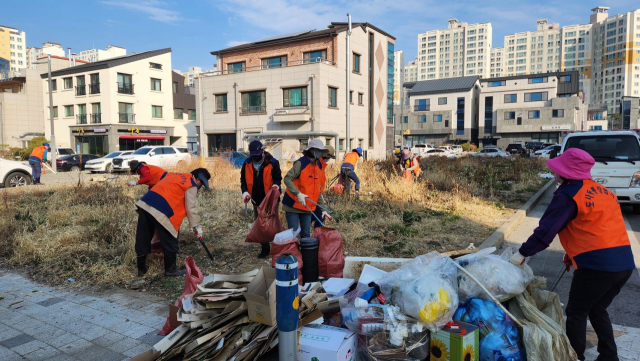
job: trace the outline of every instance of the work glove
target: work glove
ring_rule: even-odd
[[[566,272],[570,272],[570,270],[573,264],[571,259],[566,252],[563,258],[563,263],[564,263],[566,268]]]
[[[516,252],[510,259],[509,261],[513,264],[517,266],[521,266],[525,261],[525,257],[518,252]]]
[[[299,203],[303,205],[304,206],[306,206],[306,202],[305,199],[309,197],[308,196],[302,193],[299,193],[297,196]]]
[[[245,192],[242,194],[243,200],[244,203],[248,203],[251,198],[250,194],[247,192]]]
[[[136,181],[130,181],[126,184],[129,186],[134,186],[138,185],[138,182]]]
[[[195,239],[202,240],[203,236],[203,231],[200,225],[197,226],[193,228],[194,232]]]
[[[327,220],[332,221],[333,219],[329,213],[325,211],[323,211],[322,214],[322,218],[323,220]]]

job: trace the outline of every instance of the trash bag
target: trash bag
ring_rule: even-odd
[[[274,188],[271,188],[260,205],[258,207],[258,216],[244,242],[259,243],[267,243],[271,242],[276,234],[285,230],[280,220],[278,212],[279,206],[279,201],[280,191]]]
[[[405,170],[405,171],[402,172],[402,177],[405,181],[407,183],[411,183],[413,179],[413,173],[414,172]]]
[[[272,258],[271,267],[275,269],[276,259],[282,254],[292,254],[297,258],[298,262],[298,280],[300,285],[304,284],[303,280],[302,273],[303,262],[302,255],[299,249],[299,242],[297,238],[296,238],[284,244],[278,244],[274,243],[271,246],[270,254]]]
[[[469,323],[479,327],[480,339],[480,346],[479,361],[485,361],[505,360],[518,361],[527,361],[526,354],[520,338],[520,333],[516,325],[503,310],[491,301],[478,298],[473,298],[466,303],[458,308],[453,317],[454,320]]]
[[[187,256],[185,259],[186,274],[185,275],[185,281],[182,294],[175,303],[175,306],[180,307],[182,306],[182,300],[188,295],[195,293],[197,287],[203,280],[203,275],[199,268],[196,265],[195,261],[192,256]],[[158,335],[165,336],[172,332],[175,328],[170,326],[170,316],[168,316],[164,326]]]
[[[344,178],[341,176],[343,175],[338,175],[338,177],[337,184],[336,184],[331,187],[330,186],[330,190],[338,195],[342,195],[344,191],[345,187],[344,186]]]
[[[388,273],[378,281],[382,292],[388,298],[388,303],[399,306],[402,312],[426,324],[427,328],[434,332],[441,328],[450,321],[458,306],[458,299],[456,281],[457,269],[451,258],[441,255],[437,252],[432,252],[426,255],[420,256],[404,264],[398,269]]]
[[[342,278],[345,263],[345,259],[342,248],[343,239],[339,232],[335,229],[327,227],[317,227],[314,231],[311,237],[318,239],[318,276],[326,278]]]
[[[531,279],[528,273],[521,268],[512,264],[498,255],[486,255],[467,265],[464,268],[484,285],[497,300],[504,301],[523,292]],[[461,271],[458,272],[458,294],[460,298],[460,302],[465,302],[470,299],[477,297],[489,299],[485,292],[482,290],[478,284]]]

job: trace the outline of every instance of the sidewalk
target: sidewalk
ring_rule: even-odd
[[[168,311],[168,303],[154,296],[139,292],[115,289],[107,294],[91,295],[39,285],[23,276],[0,270],[0,333],[0,361],[27,360],[45,360],[56,361],[79,360],[92,360],[115,361],[126,360],[147,350],[163,337],[156,335],[164,324]]]
[[[620,361],[640,361],[640,344],[636,341],[640,339],[640,314],[637,300],[640,299],[640,272],[635,272],[608,310],[614,326]],[[528,261],[535,275],[547,277],[548,288],[560,270],[563,266],[562,259],[565,253],[557,237],[549,248],[533,257]],[[538,224],[540,218],[551,201],[553,195],[550,191],[510,236],[505,241],[501,248],[511,246],[516,250],[526,241]],[[567,303],[573,271],[565,273],[555,289],[558,294],[563,305]],[[597,356],[597,337],[589,325],[587,353],[585,355],[588,360],[594,360]],[[636,261],[636,266],[640,265],[640,243],[626,221],[628,231]]]

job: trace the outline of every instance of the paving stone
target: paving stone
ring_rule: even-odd
[[[72,356],[62,353],[58,355],[53,357],[47,361],[78,361],[80,360]]]
[[[154,331],[154,329],[143,325],[142,325],[137,326],[132,328],[128,328],[126,331],[122,332],[122,334],[128,337],[136,339],[149,333]]]
[[[111,333],[113,331],[100,327],[96,326],[88,329],[86,329],[81,333],[77,335],[85,340],[92,341],[107,334],[107,333]]]
[[[158,331],[160,330],[155,330],[142,336],[136,339],[138,340],[145,343],[149,345],[154,345],[158,342],[164,338],[164,336],[157,335]]]
[[[109,346],[126,338],[125,337],[125,336],[116,332],[112,332],[108,333],[103,336],[99,337],[92,341],[95,344],[105,347]]]
[[[0,359],[2,359],[4,357],[13,356],[11,355],[16,355],[16,353],[5,347],[1,346],[0,347]]]
[[[34,341],[35,339],[29,335],[24,334],[20,334],[20,335],[1,341],[0,340],[0,345],[9,349]]]
[[[19,322],[13,324],[12,327],[18,330],[28,334],[35,330],[36,330],[45,325],[47,325],[45,323],[41,321],[31,317],[28,317],[28,318]]]
[[[46,346],[44,347],[23,356],[29,360],[37,360],[42,361],[49,360],[53,357],[61,354],[62,353],[58,350],[50,346]]]
[[[60,298],[49,298],[49,299],[39,302],[37,302],[37,304],[42,306],[47,307],[54,305],[58,303],[64,302],[64,300]]]
[[[115,352],[99,346],[94,345],[90,347],[83,350],[78,351],[76,354],[72,354],[72,356],[85,360],[90,360],[113,361],[120,361],[127,357],[122,354]]]
[[[67,354],[72,355],[81,351],[89,348],[93,346],[94,345],[90,342],[79,338],[78,339],[71,342],[63,346],[59,347],[60,350]]]
[[[80,340],[80,337],[70,333],[63,330],[56,330],[50,334],[40,334],[34,335],[34,338],[38,339],[42,341],[47,344],[57,348],[60,348],[73,342]]]
[[[44,343],[38,340],[35,340],[28,342],[12,348],[11,350],[18,354],[23,355],[23,356],[27,354],[43,348],[50,347]]]
[[[106,347],[106,348],[118,353],[123,353],[126,351],[139,346],[144,343],[137,340],[129,338],[125,338],[125,339],[107,346]],[[149,347],[146,345],[145,343],[145,347]]]
[[[10,327],[5,327],[7,328],[3,328],[0,332],[0,341],[2,341],[21,335],[22,333]]]
[[[1,356],[0,361],[23,361],[24,359],[23,357],[19,355],[14,353],[14,354],[6,357],[2,357]]]
[[[142,353],[147,351],[151,348],[149,345],[145,344],[141,344],[141,345],[135,347],[124,352],[122,353],[125,355],[129,357],[134,357]]]

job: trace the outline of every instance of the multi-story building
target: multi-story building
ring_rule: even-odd
[[[640,97],[623,96],[621,100],[621,109],[620,116],[619,120],[620,124],[616,124],[616,128],[621,129],[640,129]]]
[[[90,49],[80,52],[76,55],[76,59],[85,61],[90,62],[96,62],[106,60],[117,57],[126,56],[126,49],[121,47],[112,45],[108,45],[105,50],[99,49]]]
[[[204,77],[196,85],[202,84],[204,96],[204,111],[197,110],[203,115],[206,154],[210,156],[226,149],[246,149],[251,139],[262,139],[278,159],[294,158],[311,138],[321,138],[328,144],[336,142],[336,149],[341,152],[348,150],[346,144],[346,105],[350,102],[350,148],[361,147],[369,158],[382,158],[387,156],[387,149],[393,150],[393,67],[394,37],[369,23],[354,23],[350,38],[351,54],[345,53],[348,27],[346,23],[331,23],[327,29],[303,31],[269,38],[254,42],[212,52],[217,58],[218,76]],[[347,63],[351,63],[351,71],[346,75]],[[350,87],[347,88],[346,76],[350,76]],[[200,99],[196,106],[202,107]]]
[[[193,153],[197,151],[196,113],[196,97],[185,84],[185,78],[182,74],[172,71],[173,112],[174,121],[184,126],[187,132],[186,145]]]
[[[174,100],[182,79],[174,80],[174,73],[171,69],[171,48],[138,53],[76,66],[70,68],[53,71],[51,75],[54,83],[52,94],[54,111],[56,145],[62,147],[80,148],[83,152],[101,155],[117,150],[133,150],[145,145],[187,145],[187,124],[195,122],[184,115],[184,109],[174,110]],[[49,96],[48,87],[44,87],[43,95],[47,105]],[[48,138],[51,133],[49,123],[45,121],[45,133]],[[41,79],[46,79],[48,74],[44,73]]]
[[[548,24],[546,19],[537,20],[537,30],[517,33],[508,35],[504,37],[504,45],[503,76],[510,76],[545,73],[560,70],[562,36],[562,32],[558,23],[552,24]]]
[[[408,63],[404,68],[404,82],[414,82],[418,81],[418,59],[416,56],[416,59],[412,61],[408,62]]]
[[[394,52],[394,72],[393,97],[393,105],[399,105],[402,100],[402,92],[404,80],[405,60],[404,52],[401,50]]]
[[[65,52],[60,43],[47,42],[42,44],[42,48],[34,47],[28,47],[26,51],[27,61],[27,67],[31,69],[36,69],[37,65],[36,63],[39,58],[49,55],[60,57],[65,57]]]
[[[503,148],[517,140],[526,141],[540,141],[552,143],[560,143],[563,131],[587,130],[596,125],[606,127],[606,121],[598,120],[588,121],[588,106],[584,103],[579,90],[579,72],[572,71],[504,77],[480,80],[481,88],[479,106],[480,112],[483,116],[480,122],[480,132],[479,139],[482,145],[497,145]]]
[[[577,25],[564,26],[561,30],[562,36],[561,64],[560,71],[579,71],[579,89],[583,94],[584,99],[586,103],[590,103],[591,91],[592,48],[592,34],[591,32],[592,24],[583,24]]]
[[[183,74],[185,78],[185,82],[184,85],[187,86],[191,86],[191,87],[195,86],[195,79],[201,75],[203,70],[199,67],[189,67],[187,72]]]
[[[26,43],[26,35],[24,31],[22,32],[15,28],[0,25],[0,78],[6,78],[10,77],[9,72],[19,72],[23,69],[27,68]]]
[[[492,48],[491,51],[490,63],[491,61],[490,70],[490,78],[497,77],[502,77],[503,73],[504,48]]]
[[[481,77],[490,77],[490,60],[492,41],[492,28],[491,23],[470,24],[464,23],[459,23],[457,19],[449,19],[448,29],[427,31],[418,35],[418,48],[419,80],[425,80],[438,79],[477,75]]]

